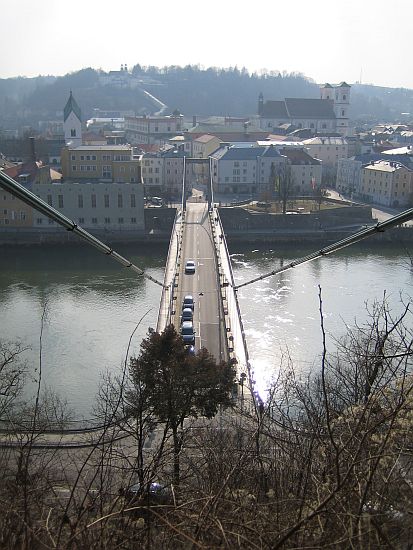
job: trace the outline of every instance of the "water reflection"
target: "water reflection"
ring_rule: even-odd
[[[400,295],[406,300],[410,299],[412,276],[403,249],[396,247],[368,247],[364,244],[292,269],[239,290],[239,298],[250,355],[258,390],[263,394],[271,379],[278,374],[280,365],[286,356],[291,357],[298,375],[318,367],[320,355],[322,351],[318,296],[318,285],[322,287],[324,320],[328,336],[327,344],[330,350],[335,349],[334,338],[345,333],[346,325],[352,325],[356,319],[361,322],[367,319],[366,304],[377,300],[382,300],[385,292],[388,302],[396,313],[401,311]],[[264,248],[251,252],[242,247],[232,248],[235,283],[241,283],[282,266],[313,251],[314,247],[296,247]]]

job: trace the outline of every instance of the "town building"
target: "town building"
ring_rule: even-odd
[[[308,193],[321,184],[321,162],[313,158],[301,147],[286,147],[285,143],[277,145],[260,143],[251,146],[247,144],[243,146],[224,146],[211,155],[212,184],[215,192],[227,194],[245,194],[260,198],[266,194],[275,192],[276,177],[282,173],[283,166],[289,165],[291,169],[293,184],[292,192],[296,194]]]
[[[36,195],[70,219],[83,227],[90,229],[105,229],[114,231],[131,230],[140,231],[144,229],[144,209],[143,186],[139,183],[105,183],[93,181],[82,181],[84,182],[43,183],[37,182],[33,184],[32,190]],[[34,210],[32,221],[33,226],[38,228],[58,226],[51,219]]]
[[[133,144],[141,144],[158,143],[162,145],[166,144],[168,140],[183,131],[183,115],[178,114],[167,116],[129,116],[125,117],[125,132],[127,140]]]
[[[320,87],[320,99],[294,98],[287,98],[278,101],[270,100],[265,101],[262,92],[259,96],[258,105],[258,115],[261,128],[273,133],[283,133],[278,130],[288,124],[298,128],[307,128],[318,134],[324,134],[337,131],[341,136],[347,136],[349,132],[348,115],[350,103],[350,86],[344,82],[337,86],[326,84]]]
[[[19,228],[33,227],[34,212],[32,208],[5,190],[0,190],[0,227]],[[31,190],[34,184],[52,184],[51,170],[49,166],[45,166],[39,161],[32,160],[27,162],[9,166],[5,166],[2,170],[5,174],[12,178],[25,187]]]
[[[361,172],[360,193],[360,197],[367,202],[392,207],[410,206],[413,202],[413,172],[402,164],[392,160],[388,161],[380,160],[362,168]]]
[[[208,159],[211,154],[217,150],[218,150],[221,144],[221,140],[217,137],[213,135],[206,134],[193,140],[192,145],[192,157],[200,159]],[[209,165],[204,163],[197,164],[193,164],[193,174],[197,183],[207,184],[209,176]]]
[[[100,145],[92,146],[82,145],[75,147],[66,147],[62,150],[61,157],[62,173],[65,180],[69,179],[74,181],[87,180],[89,181],[94,180],[120,183],[122,182],[137,183],[141,183],[141,165],[140,158],[136,158],[133,154],[133,148],[129,145]]]
[[[313,137],[302,142],[311,156],[322,161],[323,171],[323,182],[328,185],[334,185],[336,180],[337,164],[339,159],[348,157],[348,144],[346,139],[342,137]]]
[[[155,153],[147,153],[142,156],[142,179],[144,186],[146,196],[154,196],[161,193],[167,199],[177,198],[181,196],[183,180],[185,165],[184,160],[187,155],[184,151],[173,148],[169,148]]]

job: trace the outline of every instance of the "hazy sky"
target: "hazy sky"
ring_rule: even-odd
[[[251,70],[261,69],[300,72],[318,82],[359,81],[387,86],[413,88],[413,73],[411,69],[413,0],[266,0],[262,1],[224,0],[195,1],[191,0],[160,1],[124,0],[120,2],[104,0],[1,0],[0,78],[22,75],[29,76],[49,74],[60,75],[86,67],[100,68],[107,70],[120,68],[121,63],[164,66],[171,65],[199,64],[203,66],[244,66]]]

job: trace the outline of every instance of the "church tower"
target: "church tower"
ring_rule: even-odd
[[[258,98],[258,115],[261,116],[263,112],[264,99],[263,94],[261,91]]]
[[[81,115],[81,111],[72,94],[72,91],[70,91],[70,95],[68,100],[64,109],[64,124],[63,122],[65,141],[66,145],[68,145],[72,147],[76,147],[82,145],[82,134]]]
[[[349,115],[350,99],[350,86],[345,82],[343,82],[334,88],[334,110],[336,117],[337,122],[336,129],[340,134],[344,137],[348,136],[349,132],[349,123],[348,119]]]

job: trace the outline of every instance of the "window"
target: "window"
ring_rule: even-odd
[[[77,166],[76,165],[72,165],[72,171],[76,171],[77,170]]]
[[[105,224],[110,224],[110,218],[109,217],[105,217]]]
[[[136,198],[135,194],[131,194],[130,196],[131,202],[131,207],[134,208],[136,207]]]
[[[102,168],[102,177],[106,179],[110,179],[112,177],[111,166],[109,165],[104,165]]]
[[[131,223],[134,224],[138,223],[136,222],[136,218],[134,217],[131,218]]]
[[[346,94],[343,94],[343,101],[346,101]]]
[[[90,155],[86,155],[86,160],[89,161],[91,160]]]
[[[111,155],[104,155],[106,154],[102,155],[102,160],[105,161],[110,161],[111,159]]]
[[[23,221],[26,219],[26,213],[24,211],[20,211],[20,220]]]
[[[51,207],[52,205],[52,195],[48,194],[47,197],[47,202]]]
[[[83,224],[84,222],[84,218],[83,217],[79,217],[78,219],[78,223]]]
[[[122,208],[123,206],[123,198],[122,194],[118,194],[118,208]]]
[[[78,195],[78,206],[79,208],[83,208],[83,195],[79,194],[81,195]]]
[[[49,218],[48,220],[48,224],[51,225],[55,224],[54,223],[54,221],[53,220]]]
[[[71,129],[71,137],[76,137],[76,129]]]
[[[80,160],[84,161],[85,159],[84,155],[81,155],[80,158]]]
[[[91,158],[92,161],[96,161],[96,155],[92,155]]]
[[[91,204],[92,208],[96,208],[96,194],[92,194],[91,197]]]
[[[93,217],[92,220],[92,224],[97,224],[98,221],[96,217]]]
[[[71,160],[73,161],[77,160],[76,159],[75,155],[71,155]]]
[[[43,224],[42,223],[42,218],[37,218],[36,223],[39,225]],[[7,219],[6,221],[8,221]]]
[[[123,217],[119,217],[118,219],[118,223],[121,224],[125,223],[124,222],[124,218]]]
[[[58,208],[63,208],[64,206],[63,195],[58,195]]]
[[[110,195],[106,194],[104,196],[104,206],[105,208],[109,208],[110,201],[109,200],[109,196]]]

